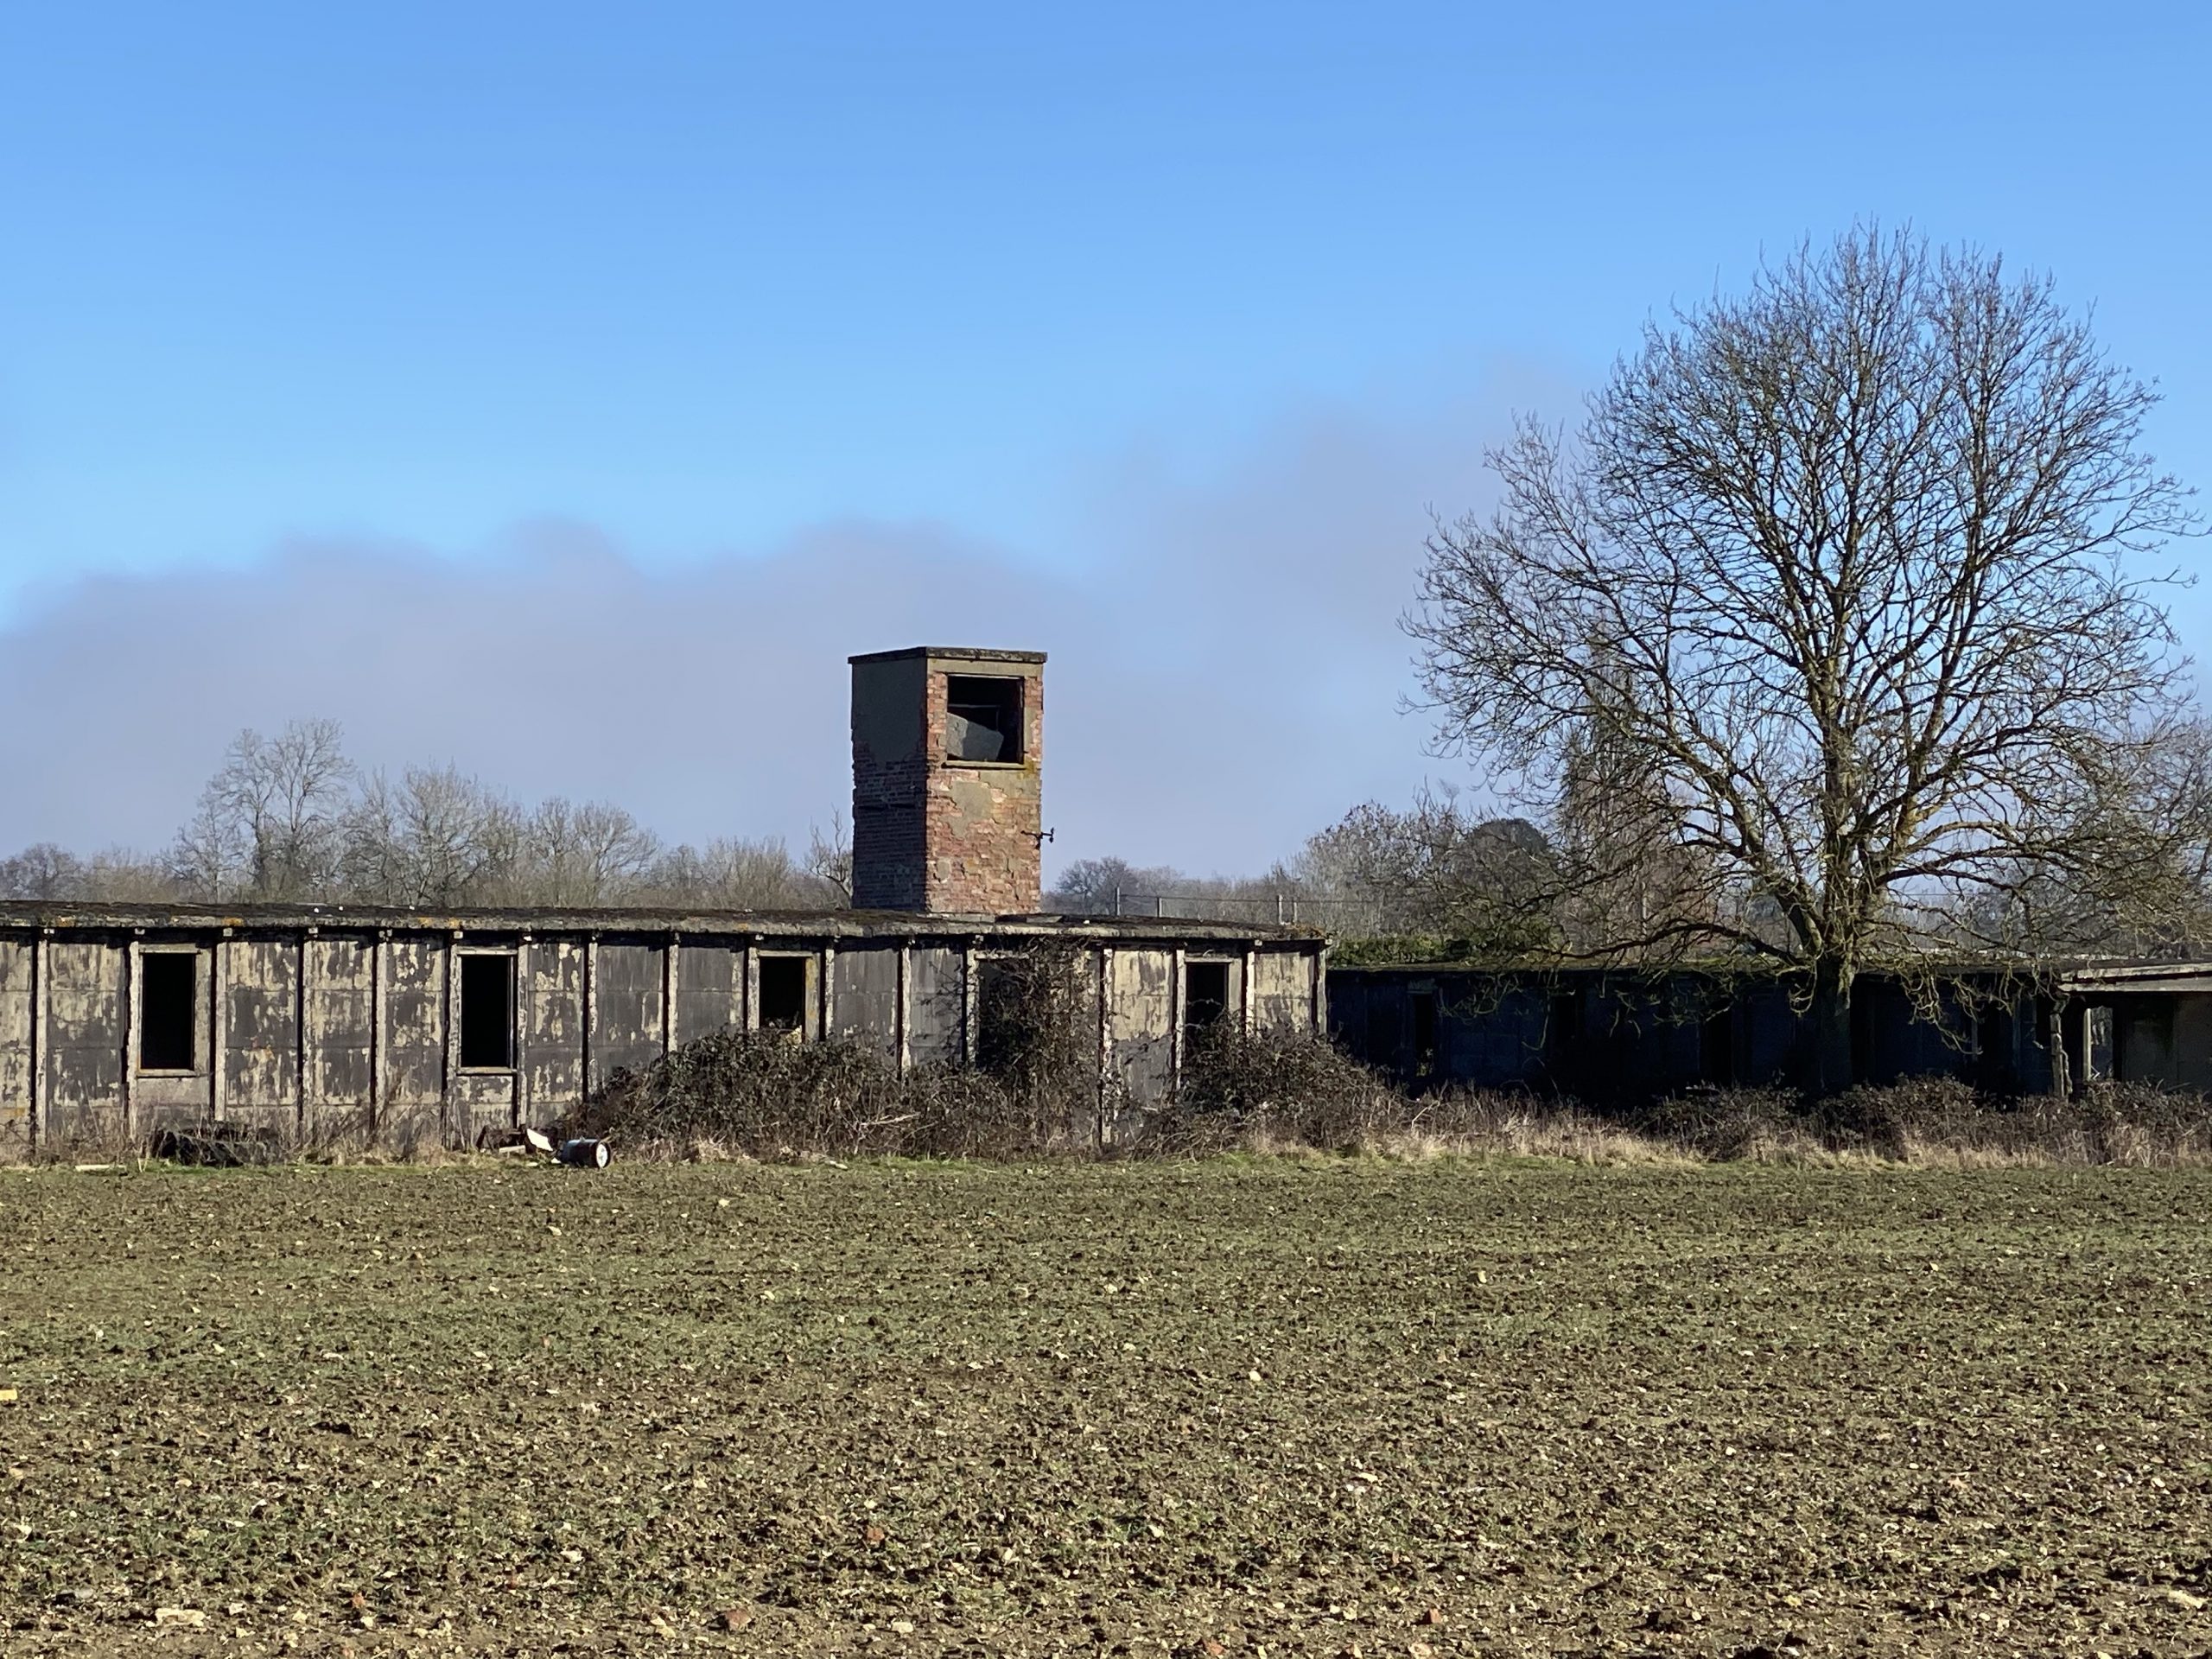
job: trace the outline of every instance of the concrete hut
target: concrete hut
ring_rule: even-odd
[[[625,1068],[725,1027],[786,1030],[799,1042],[834,1034],[878,1046],[901,1065],[970,1059],[977,1051],[979,1001],[995,960],[1051,940],[1072,947],[1098,1051],[1097,1119],[1070,1128],[1113,1141],[1125,1105],[1144,1106],[1173,1092],[1189,1033],[1215,1019],[1256,1030],[1319,1031],[1326,1022],[1324,939],[1310,931],[1184,920],[1058,917],[1040,913],[1043,654],[980,649],[917,648],[852,658],[854,909],[818,913],[532,909],[424,912],[334,906],[0,904],[0,1156],[204,1124],[372,1138],[429,1133],[466,1145],[482,1131],[549,1119]]]
[[[1788,1086],[1804,1073],[1810,1026],[1786,975],[1704,967],[1520,969],[1445,963],[1396,966],[1335,966],[1329,969],[1326,1028],[1340,1046],[1406,1088],[1529,1088],[1604,1103],[1649,1098],[1696,1086]],[[1853,1071],[1860,1082],[1880,1086],[1911,1077],[1952,1077],[1998,1096],[2063,1093],[2111,1081],[2212,1093],[2212,962],[2049,961],[2005,975],[1971,964],[1932,968],[1912,987],[1889,972],[1861,976],[1852,1004]]]

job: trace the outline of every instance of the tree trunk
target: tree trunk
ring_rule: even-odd
[[[1853,1080],[1851,1007],[1852,973],[1845,964],[1823,958],[1815,963],[1813,992],[1810,1007],[1810,1051],[1807,1080],[1809,1092],[1817,1098],[1831,1096],[1850,1087]]]

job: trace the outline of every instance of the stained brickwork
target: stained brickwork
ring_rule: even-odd
[[[1041,904],[1042,653],[921,647],[853,658],[854,813],[854,902],[856,907],[976,916],[1034,914]],[[954,758],[972,748],[952,704],[954,682],[1017,682],[1020,734],[1002,734],[1014,757],[1000,760]]]

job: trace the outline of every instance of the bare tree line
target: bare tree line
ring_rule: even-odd
[[[272,738],[248,729],[237,735],[171,846],[156,855],[113,851],[86,859],[45,843],[0,861],[0,897],[92,901],[325,902],[439,908],[473,906],[601,906],[750,909],[823,909],[849,902],[849,857],[840,823],[816,834],[803,859],[777,839],[726,838],[670,847],[621,806],[553,797],[527,810],[494,787],[452,766],[363,771],[347,757],[338,723],[316,718],[293,722]]]

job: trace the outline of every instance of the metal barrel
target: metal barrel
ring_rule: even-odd
[[[562,1164],[575,1167],[604,1168],[610,1160],[610,1152],[605,1142],[596,1139],[574,1139],[563,1143],[557,1154]]]

